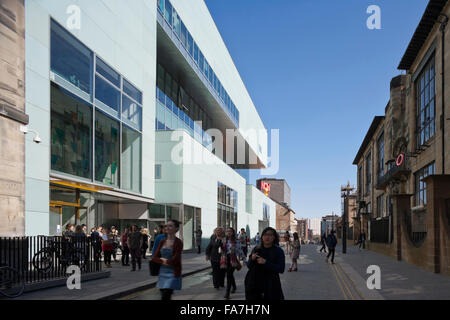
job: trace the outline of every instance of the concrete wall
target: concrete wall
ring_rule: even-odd
[[[19,129],[21,122],[5,116],[0,113],[0,236],[20,236],[25,234],[24,196],[25,186],[25,136]],[[23,117],[25,108],[24,67],[25,49],[24,30],[25,26],[24,5],[23,0],[1,0],[0,5],[0,106],[1,110],[17,113]]]
[[[142,178],[142,195],[154,198],[154,148],[155,90],[156,68],[156,2],[147,0],[135,0],[131,1],[105,0],[92,1],[84,0],[34,0],[25,2],[26,28],[26,85],[28,89],[26,95],[26,109],[30,116],[30,127],[40,133],[42,141],[39,145],[32,144],[27,137],[26,154],[26,235],[48,234],[50,154],[50,82],[49,74],[50,66],[50,17],[65,26],[70,15],[65,13],[70,5],[77,5],[81,10],[81,29],[70,30],[74,35],[143,92],[143,126],[142,155],[143,159]]]

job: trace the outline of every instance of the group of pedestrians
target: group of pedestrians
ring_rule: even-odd
[[[225,230],[220,227],[215,229],[206,250],[206,260],[211,262],[213,279],[213,285],[215,289],[225,288],[225,276],[227,280],[224,298],[230,299],[231,294],[235,293],[237,289],[234,272],[242,269],[244,263],[248,269],[245,279],[245,294],[247,300],[280,300],[284,299],[279,274],[284,272],[285,266],[285,256],[283,251],[279,246],[279,237],[275,229],[269,227],[263,231],[261,237],[255,238],[256,245],[247,258],[249,240],[243,228],[237,236],[234,229],[230,227]]]

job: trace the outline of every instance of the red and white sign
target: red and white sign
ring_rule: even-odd
[[[270,191],[270,184],[266,182],[262,181],[260,183],[260,190],[263,191],[266,196],[267,196]]]
[[[396,164],[397,166],[401,166],[404,162],[404,158],[405,158],[404,154],[399,154],[396,160]]]

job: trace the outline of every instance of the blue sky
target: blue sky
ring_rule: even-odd
[[[280,170],[276,178],[285,178],[290,186],[292,207],[298,217],[320,217],[331,212],[340,213],[340,186],[347,182],[356,185],[356,167],[351,164],[375,115],[382,115],[389,98],[389,85],[391,78],[399,74],[398,65],[427,5],[428,0],[328,0],[324,1],[304,0],[205,0],[213,18],[267,129],[280,129]],[[381,30],[369,30],[365,24],[369,16],[365,10],[371,5],[378,5],[381,9]]]

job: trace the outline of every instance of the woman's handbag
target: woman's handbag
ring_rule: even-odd
[[[150,275],[153,276],[158,276],[159,274],[161,265],[157,263],[152,260],[149,261],[149,265]]]

